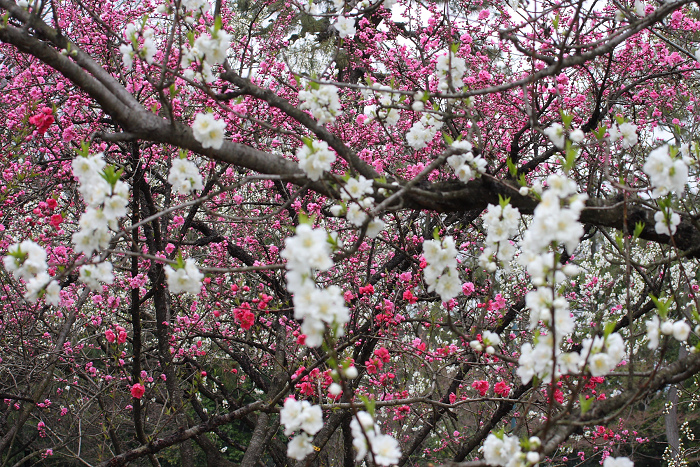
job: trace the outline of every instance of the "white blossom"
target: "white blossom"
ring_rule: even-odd
[[[196,140],[201,144],[203,148],[207,148],[220,149],[223,144],[226,125],[225,121],[216,119],[212,113],[197,113],[192,125],[193,135]]]

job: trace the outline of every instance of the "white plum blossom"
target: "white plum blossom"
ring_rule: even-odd
[[[451,146],[465,152],[462,154],[456,154],[449,157],[447,162],[461,181],[465,183],[485,173],[487,164],[485,160],[479,156],[474,156],[472,152],[472,145],[467,141],[454,141]]]
[[[564,149],[566,136],[564,127],[558,123],[554,123],[549,127],[542,131],[558,149]]]
[[[202,177],[196,165],[192,162],[186,159],[177,158],[173,160],[169,174],[168,181],[175,189],[179,193],[186,196],[195,190],[203,190],[203,182]]]
[[[426,147],[429,142],[432,141],[435,136],[442,126],[443,122],[427,114],[422,116],[420,120],[414,123],[406,135],[406,139],[408,143],[415,151]]]
[[[336,159],[335,153],[329,149],[328,144],[324,141],[315,140],[302,145],[297,152],[297,157],[299,161],[299,165],[311,180],[315,181],[319,180],[325,171],[329,171],[333,163]]]
[[[398,109],[394,108],[386,108],[397,104],[394,100],[394,94],[389,86],[381,86],[374,91],[379,95],[378,100],[381,107],[378,110],[377,105],[372,105],[366,106],[364,112],[369,118],[365,119],[364,123],[368,124],[376,119],[382,122],[388,126],[394,126],[400,121],[400,115]],[[420,108],[419,111],[424,109]]]
[[[183,266],[176,269],[168,265],[165,266],[166,276],[170,292],[176,294],[184,292],[196,295],[200,293],[202,284],[203,275],[198,268],[193,258],[188,258],[185,262]]]
[[[451,53],[438,56],[436,67],[436,73],[439,79],[438,90],[441,92],[446,92],[450,91],[450,87],[459,93],[463,85],[463,78],[466,71],[466,63],[464,59]]]
[[[671,235],[675,234],[677,227],[681,221],[679,214],[670,209],[656,212],[654,216],[656,233],[660,234]]]
[[[607,457],[603,462],[603,467],[633,467],[634,465],[633,461],[626,457],[619,457],[615,458],[611,457]]]
[[[612,333],[605,339],[599,336],[592,338],[583,339],[581,353],[582,359],[581,364],[587,356],[589,370],[592,376],[597,377],[606,375],[613,370],[625,355],[625,346],[622,337],[617,333]]]
[[[321,85],[316,89],[303,90],[299,92],[299,96],[300,103],[299,108],[303,110],[309,110],[321,125],[334,122],[337,116],[341,114],[341,106],[338,94],[338,88],[333,85]]]
[[[212,113],[209,112],[205,113],[197,113],[192,125],[193,135],[195,139],[201,144],[203,148],[207,148],[220,149],[223,144],[226,125],[225,121],[216,119]]]
[[[296,436],[288,443],[287,452],[287,456],[296,460],[303,460],[314,451],[312,441],[312,437],[305,433],[301,433]]]
[[[638,143],[637,126],[629,122],[625,122],[618,126],[614,125],[609,129],[610,139],[613,142],[621,138],[621,144],[624,149],[628,149],[637,144]]]
[[[652,195],[653,198],[658,198],[664,196],[670,192],[682,193],[688,180],[688,167],[682,158],[672,159],[667,144],[650,152],[646,162],[643,167],[643,171],[649,176],[653,188]]]
[[[339,34],[340,38],[345,38],[354,36],[356,33],[355,21],[354,18],[350,18],[339,14],[337,21],[333,25]]]
[[[298,460],[302,460],[313,451],[312,441],[311,437],[320,431],[323,426],[323,414],[320,406],[316,405],[312,405],[307,401],[298,401],[292,398],[288,398],[285,402],[283,408],[280,413],[280,423],[285,426],[284,434],[290,436],[294,431],[303,430],[303,433],[300,433],[289,442],[288,447],[287,455],[292,458]]]
[[[208,0],[181,0],[181,7],[186,11],[190,12],[205,13],[210,10],[211,6]]]
[[[113,269],[111,262],[102,262],[96,265],[91,264],[83,265],[80,269],[79,277],[80,281],[86,284],[90,289],[95,290],[101,289],[100,281],[108,284],[112,284],[114,280]]]
[[[658,348],[660,335],[660,321],[658,316],[654,315],[651,319],[645,322],[647,331],[647,337],[648,341],[647,347],[652,350]]]
[[[436,291],[444,303],[457,296],[461,291],[461,283],[457,269],[457,264],[456,260],[457,252],[453,238],[449,236],[441,240],[426,240],[423,244],[423,254],[427,265],[424,271],[424,278],[429,287],[429,291]]]
[[[515,253],[515,249],[510,242],[510,238],[517,234],[520,220],[520,214],[517,208],[513,208],[510,204],[505,204],[501,205],[495,205],[489,204],[486,212],[483,217],[484,226],[487,232],[487,237],[485,243],[486,247],[479,259],[482,266],[489,270],[493,269],[490,265],[494,258],[501,262],[507,270],[509,268],[509,264]]]
[[[677,340],[681,342],[685,342],[688,338],[691,330],[690,326],[685,320],[676,321],[673,325],[673,337]]]
[[[370,449],[377,465],[388,466],[398,463],[401,453],[398,443],[392,436],[380,433],[379,427],[374,421],[371,415],[364,411],[357,412],[350,425],[353,439],[353,445],[357,451],[356,460],[358,462],[366,457]]]
[[[325,271],[333,265],[327,233],[322,229],[313,229],[307,224],[301,224],[297,227],[295,236],[285,239],[285,248],[281,254],[282,258],[287,259],[287,287],[294,295],[294,315],[295,319],[303,320],[301,330],[306,337],[305,344],[310,347],[317,347],[321,345],[327,324],[331,326],[336,330],[336,336],[342,336],[344,332],[343,326],[349,321],[349,312],[346,306],[340,287],[332,286],[322,289],[318,288],[313,278],[315,270]]]
[[[513,465],[511,463],[524,457],[518,438],[514,436],[509,436],[505,435],[497,436],[492,433],[487,436],[483,446],[479,449],[483,452],[485,461],[489,464],[499,466]]]

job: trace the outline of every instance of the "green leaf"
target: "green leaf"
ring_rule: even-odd
[[[504,208],[509,205],[511,198],[509,197],[503,197],[500,193],[499,195],[499,203],[502,209],[506,209]]]
[[[552,22],[554,27],[554,29],[558,29],[560,21],[560,16],[558,12],[557,12]]]
[[[594,399],[593,397],[589,397],[587,400],[583,394],[579,394],[579,398],[581,409],[581,414],[583,415],[589,411]]]
[[[645,222],[639,221],[635,224],[635,229],[633,235],[633,239],[638,239],[643,231],[645,226]]]
[[[433,238],[436,240],[440,241],[440,237],[439,232],[440,231],[438,227],[435,227],[433,231]]]
[[[218,32],[222,27],[222,20],[220,15],[217,15],[215,18],[214,28],[214,32]]]
[[[625,121],[624,117],[616,114],[615,119],[619,126],[619,124],[623,124]]]
[[[573,115],[571,115],[563,111],[561,113],[562,120],[566,129],[570,129],[573,118]]]
[[[447,133],[443,132],[442,135],[447,145],[451,145],[454,141],[454,139]]]
[[[509,170],[509,172],[512,177],[516,177],[517,173],[517,168],[510,157],[508,157],[506,163],[507,161],[507,166]]]
[[[454,43],[452,43],[450,47],[452,53],[455,54],[458,52],[460,45],[459,41]]]
[[[88,157],[89,155],[89,151],[90,145],[88,141],[83,141],[82,140],[80,149],[77,151],[80,156],[84,157]]]
[[[616,324],[616,323],[611,321],[611,322],[606,323],[605,327],[604,328],[604,339],[608,339],[606,338],[614,331]]]
[[[375,411],[376,401],[370,399],[366,396],[362,395],[358,395],[358,396],[362,401],[364,405],[367,412],[374,418],[375,414]]]
[[[603,125],[600,125],[593,133],[599,141],[602,141],[605,137],[605,135],[607,131],[607,127]]]

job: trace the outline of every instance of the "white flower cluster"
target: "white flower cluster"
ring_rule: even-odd
[[[463,78],[466,71],[466,63],[464,59],[460,57],[456,57],[453,53],[449,53],[438,57],[436,67],[436,73],[439,80],[438,91],[442,92],[446,92],[450,91],[450,86],[456,92],[460,91],[463,85]]]
[[[303,110],[309,110],[321,125],[334,122],[337,116],[341,114],[341,106],[338,94],[338,88],[333,85],[321,85],[316,89],[312,88],[308,90],[301,90],[298,95],[300,102],[299,108]]]
[[[381,86],[376,90],[379,95],[378,101],[381,107],[378,111],[376,105],[370,105],[365,107],[364,112],[369,118],[365,119],[364,123],[367,124],[371,123],[375,119],[384,123],[388,126],[394,126],[400,121],[400,115],[398,109],[394,108],[385,108],[397,104],[394,101],[394,94],[389,86]]]
[[[79,221],[80,230],[73,234],[72,239],[75,246],[74,251],[89,256],[95,252],[108,247],[111,237],[109,229],[117,230],[118,226],[118,219],[127,214],[128,194],[128,186],[118,178],[111,166],[109,171],[114,177],[109,181],[102,152],[94,155],[78,157],[72,161],[73,174],[79,181],[78,189],[88,206]]]
[[[637,127],[634,123],[626,122],[619,125],[614,125],[609,129],[610,141],[613,142],[621,138],[621,144],[624,149],[628,149],[637,144],[638,142]]]
[[[188,79],[200,79],[207,83],[211,83],[216,80],[212,72],[213,65],[224,63],[233,36],[215,26],[214,28],[209,28],[209,32],[196,38],[190,49],[186,45],[182,45],[181,65],[184,69],[183,76]],[[188,67],[195,62],[201,65],[201,72],[196,72]]]
[[[660,324],[659,316],[654,315],[650,320],[646,321],[648,348],[652,350],[658,348],[660,335],[673,335],[674,338],[680,342],[684,342],[688,339],[691,330],[690,326],[685,320],[681,320],[674,322],[667,320]]]
[[[656,212],[654,216],[655,224],[655,231],[659,234],[664,234],[670,236],[676,233],[677,227],[681,221],[680,215],[667,206],[662,208],[662,210]]]
[[[24,296],[27,300],[36,301],[42,290],[44,291],[44,298],[47,304],[58,305],[60,301],[60,286],[48,273],[47,255],[45,250],[36,243],[30,240],[25,240],[20,243],[15,243],[8,248],[8,253],[3,259],[4,264],[6,271],[11,273],[17,278],[23,279],[26,283],[27,291]]]
[[[201,291],[203,275],[198,268],[194,259],[188,258],[182,266],[176,269],[168,265],[164,267],[170,292],[177,294],[184,292],[196,295]]]
[[[567,134],[565,129],[560,123],[555,123],[546,129],[542,131],[552,142],[558,149],[565,149],[566,138]],[[569,132],[569,139],[575,143],[579,143],[584,140],[585,135],[581,129],[577,129]]]
[[[672,158],[669,150],[669,146],[665,145],[650,152],[642,170],[649,176],[653,188],[652,195],[653,198],[658,198],[666,195],[671,192],[675,192],[682,193],[688,180],[688,166],[682,158]]]
[[[583,228],[578,219],[585,204],[586,195],[576,194],[576,186],[574,182],[559,174],[551,174],[547,180],[549,189],[543,193],[541,201],[535,209],[532,221],[521,242],[522,253],[518,260],[521,265],[526,267],[533,283],[537,288],[526,295],[526,304],[530,310],[530,330],[535,329],[542,321],[551,332],[536,339],[534,348],[530,343],[523,344],[517,372],[524,384],[530,381],[535,375],[541,378],[577,371],[580,359],[576,353],[561,354],[559,347],[564,337],[572,333],[575,327],[566,299],[558,294],[556,285],[568,277],[578,273],[578,268],[574,265],[559,266],[556,255],[549,251],[551,245],[564,245],[571,254],[577,247],[583,232]],[[555,374],[555,363],[552,359],[553,350],[557,361]]]
[[[398,443],[392,436],[385,434],[381,434],[379,427],[374,421],[371,415],[364,411],[357,412],[350,425],[353,439],[353,445],[357,451],[356,460],[358,462],[365,458],[370,450],[377,465],[388,466],[393,465],[399,462],[401,456],[401,452]]]
[[[306,337],[306,345],[310,347],[319,347],[322,343],[326,324],[335,327],[336,336],[342,336],[344,332],[343,326],[349,321],[349,312],[345,304],[341,289],[337,286],[331,286],[325,289],[318,289],[313,278],[314,270],[326,271],[333,265],[327,232],[322,229],[313,229],[307,224],[301,224],[297,227],[295,235],[285,240],[285,248],[280,255],[287,260],[287,278],[288,288],[294,295],[294,315],[295,319],[303,320],[301,330]]]
[[[634,462],[629,459],[630,458],[624,457],[619,457],[615,458],[611,457],[607,457],[603,462],[603,467],[634,467]],[[639,0],[634,3],[636,4]]]
[[[546,251],[553,242],[566,246],[568,252],[572,254],[578,245],[583,232],[583,226],[577,221],[588,197],[584,194],[577,194],[575,182],[560,174],[551,174],[547,180],[548,189],[543,193],[541,201],[535,209],[532,223],[523,237],[522,248],[526,254],[522,264],[526,266],[534,260],[533,256],[537,256]]]
[[[122,56],[123,66],[129,71],[132,67],[134,58],[137,54],[149,64],[152,64],[154,56],[157,51],[157,48],[153,39],[154,35],[154,30],[149,28],[143,29],[141,32],[134,23],[128,23],[125,29],[125,37],[129,44],[122,44],[119,49]],[[140,47],[138,39],[139,33],[143,39],[143,43]]]
[[[298,460],[303,460],[306,456],[314,451],[312,443],[312,436],[323,428],[323,416],[321,407],[317,405],[312,405],[307,401],[298,401],[292,398],[285,399],[284,406],[280,413],[280,423],[285,426],[284,434],[289,437],[294,431],[301,429],[303,432],[294,437],[289,443],[287,453],[288,457]]]
[[[419,121],[414,123],[406,135],[406,139],[409,145],[415,150],[419,150],[427,146],[428,142],[432,141],[435,136],[442,126],[443,122],[428,114],[424,114]]]
[[[424,277],[426,282],[429,286],[429,291],[436,291],[443,301],[446,302],[455,297],[461,292],[461,283],[456,262],[457,251],[454,240],[450,235],[441,241],[437,240],[426,240],[423,244],[423,254],[427,265],[424,271]]]
[[[352,178],[348,179],[341,193],[341,197],[347,204],[347,209],[342,205],[336,205],[331,208],[332,215],[339,216],[345,212],[346,220],[357,227],[363,226],[369,217],[365,210],[371,209],[374,205],[374,198],[365,195],[373,194],[373,182],[361,175],[357,178]],[[373,219],[368,223],[366,232],[368,237],[375,238],[385,228],[386,224],[380,219]]]
[[[355,35],[357,31],[355,25],[355,20],[356,19],[344,16],[340,14],[337,19],[333,26],[338,32],[340,38],[344,38],[351,37]]]
[[[187,195],[196,190],[203,190],[203,182],[202,177],[196,165],[192,162],[186,159],[176,158],[172,163],[168,178],[168,182],[182,195]]]
[[[520,214],[517,208],[513,208],[510,204],[505,204],[497,206],[489,204],[486,212],[483,217],[484,226],[487,232],[487,237],[485,243],[485,247],[479,259],[480,265],[491,272],[495,271],[497,267],[495,259],[501,262],[505,269],[509,269],[509,264],[516,251],[515,247],[509,239],[518,233]]]
[[[492,433],[487,436],[483,446],[479,449],[483,452],[485,461],[491,465],[507,467],[524,467],[535,464],[540,461],[540,454],[534,450],[524,453],[517,437],[503,434],[496,435]],[[532,449],[537,449],[540,445],[540,440],[536,437],[530,437],[529,444]]]
[[[325,141],[316,140],[314,141],[305,140],[305,144],[298,149],[297,156],[301,168],[311,180],[315,181],[319,180],[324,172],[330,170],[331,166],[336,159],[335,153],[330,149]]]
[[[625,355],[625,344],[621,336],[617,333],[613,333],[605,338],[598,336],[586,339],[582,342],[581,359],[578,367],[582,367],[587,356],[589,370],[592,376],[596,377],[606,375],[615,368]]]
[[[464,151],[464,154],[453,155],[448,158],[447,162],[461,181],[465,183],[485,173],[487,164],[485,160],[479,156],[475,157],[472,152],[473,146],[467,141],[454,141],[450,146]]]
[[[495,348],[501,344],[501,340],[499,335],[497,333],[486,330],[482,332],[482,336],[483,344],[478,340],[472,340],[470,343],[470,347],[476,351],[480,352],[485,350],[488,354],[495,354]],[[487,347],[484,350],[484,345]]]
[[[188,12],[205,13],[210,10],[211,6],[208,0],[181,0],[180,4],[183,9]]]
[[[197,113],[192,125],[193,135],[196,140],[201,144],[203,148],[207,148],[220,149],[223,144],[226,125],[225,121],[216,119],[212,113],[209,112],[205,113]]]
[[[113,283],[114,278],[113,271],[113,265],[109,262],[102,262],[98,264],[88,264],[81,267],[79,275],[80,281],[86,284],[91,290],[97,290],[101,287],[99,282],[103,282],[109,284]]]

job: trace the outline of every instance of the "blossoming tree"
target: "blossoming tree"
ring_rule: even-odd
[[[610,467],[631,465],[640,451],[659,444],[667,462],[683,462],[700,368],[697,179],[699,159],[697,65],[700,13],[693,2],[564,1],[498,2],[463,0],[437,3],[402,0],[267,1],[147,0],[138,3],[83,0],[0,0],[2,124],[0,238],[2,265],[0,461],[4,464],[142,465],[417,465],[421,464],[519,466],[589,460]],[[664,427],[648,420],[661,414],[648,409],[665,405]]]

